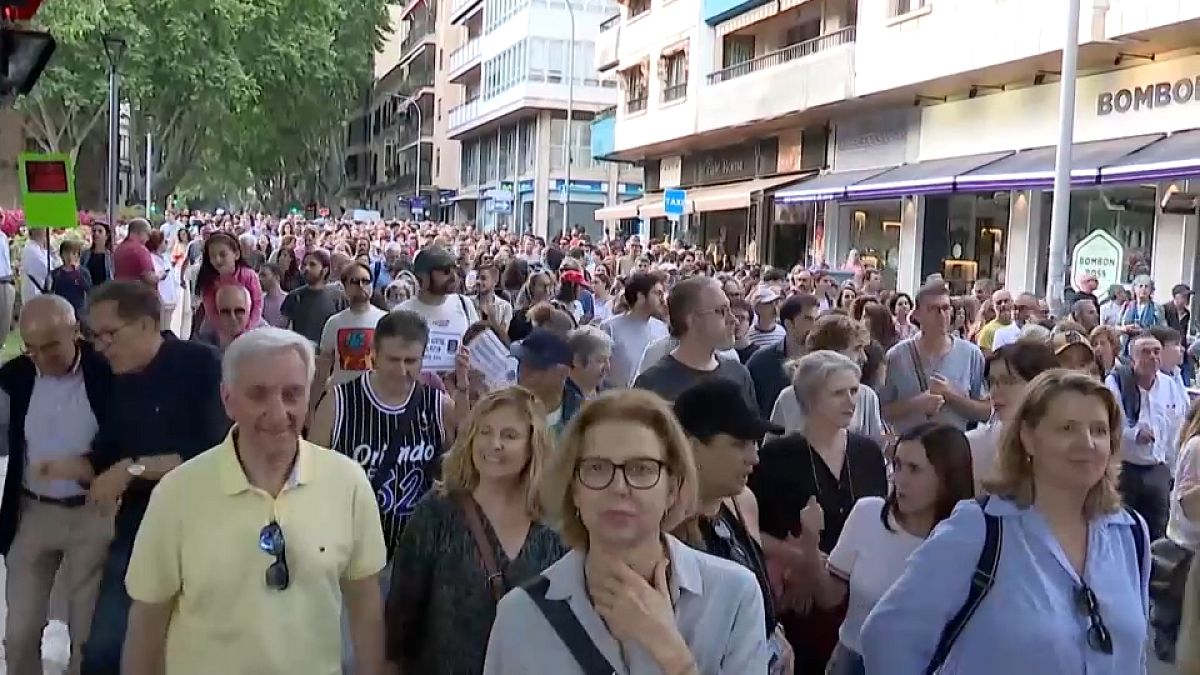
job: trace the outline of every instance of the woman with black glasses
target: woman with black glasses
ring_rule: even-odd
[[[1113,395],[1096,377],[1054,369],[1035,378],[1003,434],[992,476],[983,486],[991,496],[959,503],[951,516],[912,555],[903,574],[877,604],[862,629],[861,645],[867,673],[1010,675],[1014,673],[1077,673],[1123,675],[1146,672],[1149,548],[1144,521],[1133,511],[1123,508],[1116,486],[1122,413]]]
[[[571,551],[534,581],[508,593],[499,604],[487,650],[485,675],[624,673],[678,675],[759,675],[767,672],[768,655],[762,594],[752,572],[739,565],[692,549],[669,534],[696,505],[696,471],[690,445],[669,407],[656,394],[643,390],[611,391],[587,402],[571,422],[542,480],[542,500]]]

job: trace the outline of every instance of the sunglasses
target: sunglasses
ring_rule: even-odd
[[[1098,600],[1091,588],[1084,583],[1076,590],[1075,599],[1079,610],[1087,616],[1089,621],[1089,627],[1086,634],[1087,642],[1090,648],[1107,655],[1113,654],[1114,649],[1111,635],[1104,622],[1099,610]]]
[[[268,588],[280,591],[286,590],[290,584],[290,574],[286,557],[286,543],[283,531],[278,522],[272,521],[260,531],[259,540],[259,547],[261,551],[275,558],[274,562],[268,567],[265,573],[265,581]]]

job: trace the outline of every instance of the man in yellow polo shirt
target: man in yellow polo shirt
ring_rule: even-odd
[[[173,675],[339,675],[341,671],[341,617],[343,602],[348,614],[358,675],[378,675],[383,672],[382,601],[377,576],[385,563],[385,549],[376,501],[367,478],[355,461],[300,439],[315,362],[311,343],[292,331],[262,327],[239,336],[228,348],[223,361],[222,398],[234,427],[226,441],[171,471],[155,489],[138,534],[125,581],[132,601],[123,661],[126,675],[161,675],[164,671]]]

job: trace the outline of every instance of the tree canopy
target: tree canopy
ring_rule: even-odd
[[[251,188],[260,193],[286,181],[291,191],[299,184],[316,184],[316,175],[329,158],[330,139],[341,139],[348,112],[358,105],[371,77],[371,61],[388,29],[387,0],[48,0],[35,18],[35,25],[54,34],[59,48],[31,95],[21,101],[30,135],[44,151],[65,152],[76,158],[86,142],[104,142],[108,64],[103,47],[104,34],[120,35],[128,44],[121,64],[122,100],[130,103],[132,146],[143,150],[129,152],[135,175],[144,176],[144,135],[151,130],[155,159],[152,192],[161,197],[179,188],[215,186]]]

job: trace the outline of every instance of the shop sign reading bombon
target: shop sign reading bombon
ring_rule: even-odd
[[[1161,82],[1135,87],[1102,92],[1097,96],[1097,115],[1104,116],[1114,113],[1124,113],[1190,103],[1200,98],[1200,76],[1190,79],[1181,79],[1174,82]]]

